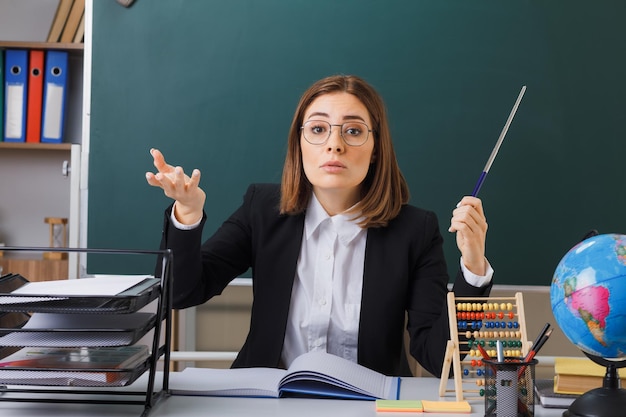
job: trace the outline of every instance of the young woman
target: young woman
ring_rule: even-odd
[[[410,353],[426,370],[439,376],[449,335],[446,302],[448,277],[437,218],[433,212],[408,205],[409,190],[396,161],[383,100],[370,85],[358,77],[337,75],[315,82],[302,96],[292,122],[281,184],[254,184],[249,187],[240,206],[206,242],[201,242],[206,194],[199,186],[200,172],[196,169],[187,177],[182,168],[169,165],[157,149],[150,150],[158,173],[146,173],[148,184],[161,188],[174,202],[166,211],[162,246],[174,250],[174,308],[196,306],[221,293],[231,280],[252,267],[253,297],[250,329],[245,343],[232,366],[286,367],[298,355],[318,348],[391,376],[409,374],[403,343],[405,324],[410,336]],[[485,257],[486,220],[480,199],[465,196],[454,210],[448,231],[454,232],[461,255],[460,268],[452,289],[459,296],[488,296],[493,272]]]

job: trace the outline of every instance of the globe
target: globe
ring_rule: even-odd
[[[617,369],[626,366],[626,235],[616,234],[604,234],[594,236],[584,240],[568,251],[557,266],[551,283],[550,294],[552,311],[559,326],[568,339],[585,353],[591,360],[605,367],[607,371],[601,387],[590,390],[578,397],[563,414],[563,417],[614,417],[623,416],[626,408],[626,390],[622,389]]]
[[[552,311],[559,326],[570,341],[588,354],[609,359],[626,359],[626,235],[616,234],[602,234],[583,240],[567,252],[557,266],[551,283],[550,294]]]

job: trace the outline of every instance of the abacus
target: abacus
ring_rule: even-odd
[[[474,396],[482,396],[485,390],[480,387],[485,385],[483,356],[481,349],[494,359],[497,357],[498,343],[502,344],[502,351],[505,357],[525,357],[530,347],[527,337],[522,293],[518,292],[512,297],[455,297],[454,293],[448,292],[447,301],[450,331],[450,339],[447,343],[442,372],[440,380],[439,394],[442,398],[446,392],[453,391],[446,388],[451,366],[453,371],[454,383],[454,389],[457,401]],[[464,383],[475,385],[470,388],[464,389]],[[466,337],[459,340],[459,333]],[[461,355],[466,355],[463,361]]]

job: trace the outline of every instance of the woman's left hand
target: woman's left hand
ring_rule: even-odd
[[[485,250],[486,234],[488,226],[484,213],[481,200],[475,197],[465,196],[453,211],[449,232],[456,232],[456,242],[462,256],[464,265],[468,270],[477,275],[485,275],[488,263],[485,257]]]

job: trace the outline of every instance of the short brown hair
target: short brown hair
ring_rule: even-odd
[[[374,160],[362,184],[361,201],[351,210],[360,214],[364,219],[360,224],[362,228],[387,226],[388,222],[399,214],[402,205],[407,204],[409,199],[409,191],[407,183],[398,166],[391,138],[385,107],[382,99],[372,86],[362,79],[351,75],[335,75],[317,81],[303,93],[295,112],[289,132],[287,152],[282,177],[280,210],[281,214],[299,214],[306,210],[311,196],[312,186],[305,174],[302,163],[302,154],[300,144],[300,133],[305,111],[315,99],[321,95],[338,92],[345,92],[353,95],[361,101],[367,109],[373,124]]]

